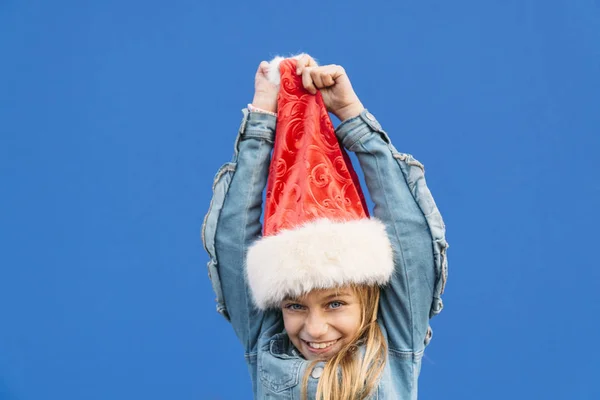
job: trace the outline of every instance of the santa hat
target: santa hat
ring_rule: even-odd
[[[276,136],[267,186],[263,237],[250,247],[247,255],[246,268],[248,281],[256,306],[263,310],[276,307],[286,298],[295,298],[316,289],[334,288],[349,285],[384,285],[389,281],[394,269],[391,245],[384,226],[380,221],[370,218],[357,176],[347,154],[339,144],[330,118],[319,91],[314,96],[303,88],[301,77],[296,75],[296,59],[278,57],[270,63],[269,79],[280,86],[278,103]]]

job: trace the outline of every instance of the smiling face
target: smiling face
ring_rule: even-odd
[[[281,304],[285,328],[291,341],[307,360],[327,360],[333,357],[340,349],[354,340],[361,326],[362,312],[361,300],[354,288],[346,287],[341,288],[314,290],[299,298],[284,300]]]

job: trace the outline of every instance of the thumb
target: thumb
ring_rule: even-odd
[[[266,61],[262,61],[259,65],[258,69],[257,70],[256,76],[266,76],[268,72],[269,68],[269,63]]]

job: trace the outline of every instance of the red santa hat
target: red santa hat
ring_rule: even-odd
[[[250,247],[247,255],[246,270],[249,285],[256,305],[263,310],[279,306],[282,299],[298,297],[315,289],[334,288],[349,285],[385,285],[389,280],[394,270],[392,248],[384,226],[380,221],[370,218],[357,176],[347,154],[338,142],[332,123],[320,93],[312,95],[303,88],[301,77],[296,75],[296,57],[287,59],[278,56],[270,63],[269,80],[280,85],[278,103],[276,136],[267,186],[263,237]]]

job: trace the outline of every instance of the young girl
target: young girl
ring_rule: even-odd
[[[214,196],[203,226],[202,238],[210,259],[208,266],[210,278],[217,296],[217,310],[230,321],[244,347],[255,399],[309,399],[342,400],[367,399],[416,399],[422,354],[432,336],[428,319],[442,310],[441,298],[447,275],[445,225],[425,182],[422,165],[411,156],[397,151],[373,115],[365,110],[355,93],[343,68],[337,65],[319,66],[308,55],[300,55],[294,61],[277,59],[271,63],[261,62],[255,77],[255,95],[244,116],[235,144],[233,161],[224,165],[217,173],[213,187]],[[278,181],[284,174],[285,157],[298,143],[284,143],[285,151],[274,154],[274,166],[269,169],[275,138],[276,124],[294,127],[298,120],[289,116],[312,100],[323,105],[342,122],[335,131],[334,141],[357,155],[374,207],[374,219],[367,216],[359,186],[355,201],[345,196],[342,211],[357,214],[343,219],[329,217],[330,205],[309,208],[320,217],[302,221],[288,213],[296,200],[306,211],[308,199],[302,197],[302,184]],[[344,193],[358,180],[339,178],[336,174],[347,172],[350,165],[338,166],[334,179],[323,173],[309,179],[315,185],[331,193],[338,181]],[[262,193],[269,178],[265,215],[265,231],[261,234]],[[279,85],[276,78],[290,67],[295,75]],[[302,87],[303,95],[289,89],[295,82]],[[280,109],[285,96],[293,104],[285,110]],[[330,120],[315,116],[325,130]],[[302,162],[310,165],[312,156],[303,155]]]

